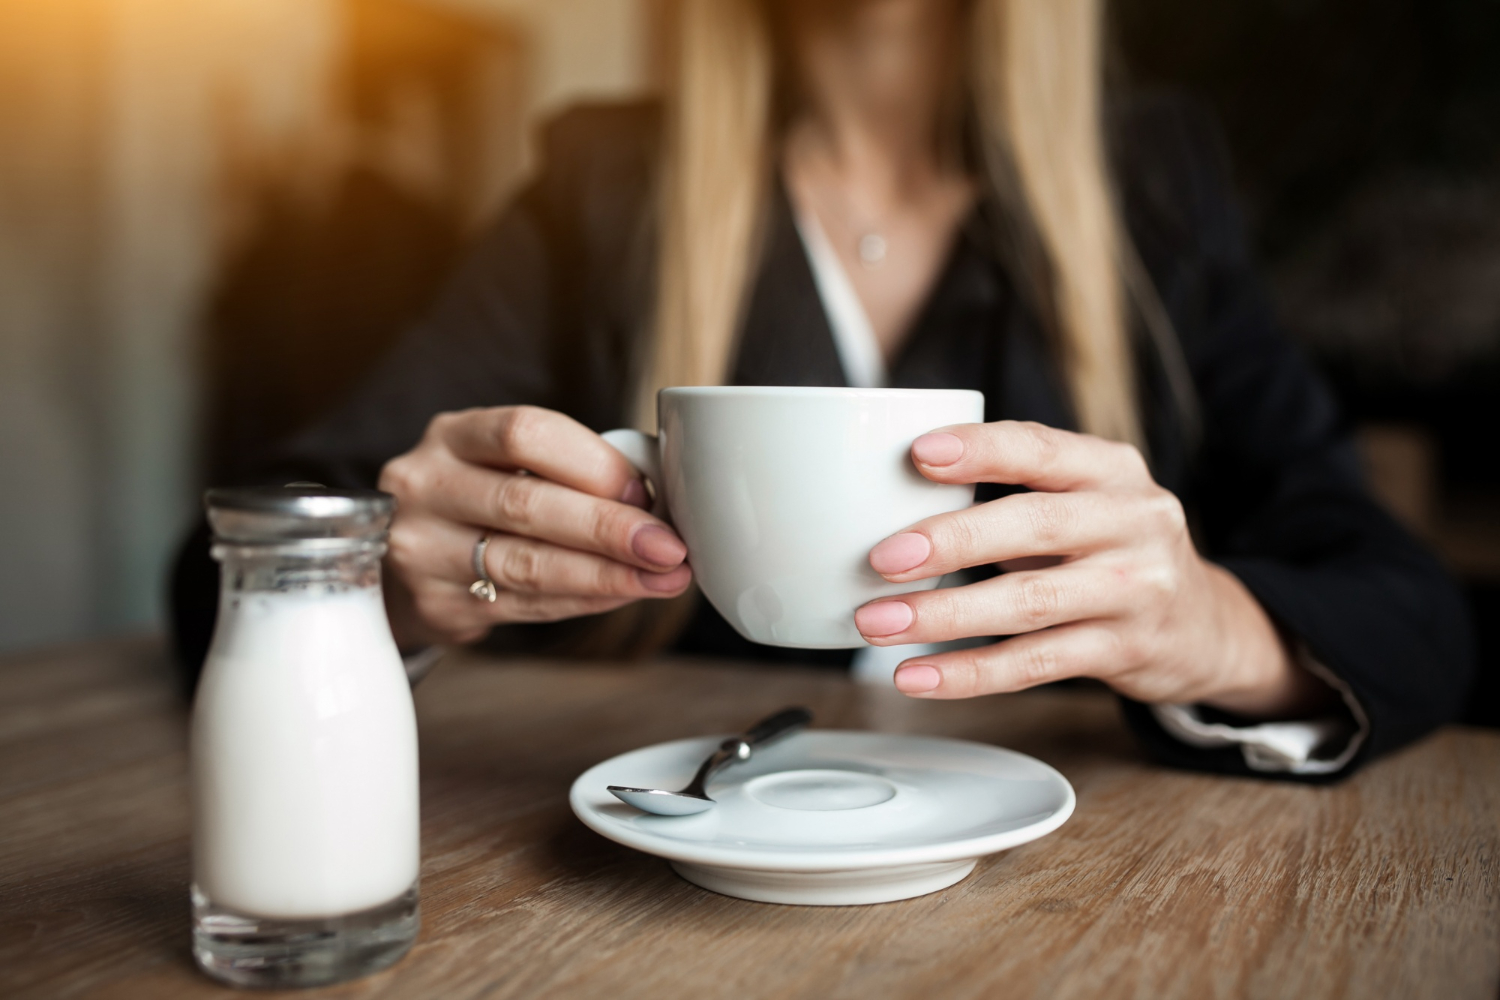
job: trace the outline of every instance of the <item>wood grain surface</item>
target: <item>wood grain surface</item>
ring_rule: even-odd
[[[311,998],[916,997],[1204,997],[1495,998],[1500,981],[1500,733],[1452,727],[1329,789],[1169,772],[1143,761],[1103,691],[1047,691],[960,703],[919,703],[821,671],[681,663],[643,665],[506,663],[452,655],[417,690],[423,752],[423,934],[396,968],[355,983],[294,995]],[[577,823],[565,804],[570,780],[597,760],[652,741],[735,729],[762,713],[795,701],[815,708],[821,726],[941,734],[1010,746],[1056,765],[1078,790],[1077,814],[1052,836],[983,861],[966,881],[925,898],[866,907],[808,908],[752,903],[716,895],[680,881],[662,861],[610,843]],[[186,714],[157,643],[138,639],[0,661],[0,996],[11,998],[182,998],[230,995],[195,972],[189,953]]]

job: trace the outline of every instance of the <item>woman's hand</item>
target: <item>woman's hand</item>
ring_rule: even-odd
[[[647,494],[634,468],[598,435],[565,415],[536,407],[522,406],[463,411],[435,416],[417,448],[386,463],[378,485],[398,498],[398,507],[389,538],[387,600],[398,644],[474,641],[498,623],[554,620],[609,611],[643,597],[672,597],[686,590],[691,578],[684,544],[666,524],[646,512]],[[494,603],[474,598],[468,590],[475,577],[471,561],[476,542],[484,534],[493,535],[485,554],[486,566],[500,593]]]
[[[1068,677],[1094,676],[1126,696],[1152,703],[1203,703],[1248,716],[1271,717],[1308,710],[1330,692],[1321,682],[1295,665],[1267,614],[1233,575],[1198,556],[1177,497],[1155,484],[1138,450],[1129,446],[1025,422],[954,426],[916,439],[911,458],[925,477],[942,483],[1017,483],[1033,490],[925,520],[877,544],[869,563],[888,580],[900,582],[936,577],[966,567],[994,563],[1009,571],[984,582],[875,601],[855,613],[858,629],[874,645],[932,642],[972,636],[1013,636],[995,645],[916,658],[898,668],[895,685],[908,694],[945,699],[1012,691]]]

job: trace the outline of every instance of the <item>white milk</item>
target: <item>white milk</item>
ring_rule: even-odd
[[[408,682],[388,625],[378,587],[339,591],[248,592],[230,596],[225,602],[195,703],[192,733],[195,883],[214,905],[252,915],[281,918],[327,917],[367,909],[394,899],[415,882],[420,862],[416,724]]]

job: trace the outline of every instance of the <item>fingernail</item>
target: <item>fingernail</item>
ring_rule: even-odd
[[[932,549],[930,541],[926,536],[915,532],[903,532],[882,541],[871,550],[869,557],[870,564],[877,572],[888,575],[902,573],[920,566],[931,554]]]
[[[684,544],[672,532],[653,524],[647,524],[638,529],[631,540],[632,551],[641,559],[662,567],[671,568],[681,563],[687,554]]]
[[[626,486],[620,498],[622,502],[644,509],[649,508],[649,496],[642,481],[638,479],[631,479]]]
[[[945,433],[930,433],[917,438],[912,445],[912,454],[918,462],[932,466],[948,466],[958,461],[963,456],[964,448],[962,440],[953,434]]]
[[[903,631],[910,627],[914,618],[912,608],[907,603],[900,601],[884,601],[863,606],[855,611],[856,626],[863,635],[880,637],[895,634]]]
[[[642,570],[637,570],[637,575],[643,587],[654,592],[663,593],[672,593],[681,589],[690,578],[692,572],[686,567],[681,566],[666,573],[654,573]]]
[[[927,664],[913,664],[900,667],[894,675],[894,682],[897,689],[905,693],[914,694],[926,693],[936,689],[941,681],[941,673],[934,667]]]

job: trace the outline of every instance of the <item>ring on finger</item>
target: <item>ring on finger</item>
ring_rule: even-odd
[[[472,567],[477,578],[469,587],[469,593],[477,598],[494,604],[498,596],[498,587],[488,573],[485,561],[486,551],[492,536],[488,533],[483,533],[475,543],[471,558]]]

